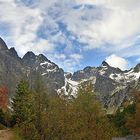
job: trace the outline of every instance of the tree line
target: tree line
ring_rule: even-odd
[[[114,137],[124,136],[131,134],[136,135],[140,135],[140,123],[139,119],[140,113],[140,95],[138,94],[135,102],[125,107],[122,111],[118,110],[115,114],[111,115],[106,115],[106,113],[99,102],[96,98],[92,85],[88,85],[83,87],[79,87],[78,93],[77,94],[77,98],[71,99],[68,98],[63,94],[60,96],[49,93],[44,89],[40,80],[37,80],[34,90],[30,89],[29,83],[23,80],[18,84],[14,97],[12,99],[11,109],[6,112],[0,111],[0,122],[8,127],[12,127],[17,130],[18,135],[20,136],[21,140],[110,140]]]

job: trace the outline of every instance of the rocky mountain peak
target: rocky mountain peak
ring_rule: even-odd
[[[42,62],[46,61],[51,62],[51,61],[47,59],[47,57],[42,54],[39,54],[37,57],[38,61]]]
[[[138,64],[134,67],[134,72],[140,72],[140,63]]]
[[[84,68],[83,71],[89,71],[93,68],[90,66],[88,66]]]
[[[105,61],[103,61],[101,66],[102,66],[105,67],[103,66],[109,67],[110,65]]]
[[[0,38],[0,50],[8,50],[8,48],[6,44],[3,40],[4,39]]]
[[[24,60],[29,59],[35,59],[36,57],[36,56],[32,51],[28,51],[23,57]]]
[[[15,58],[19,58],[19,57],[14,47],[13,47],[9,49],[9,52],[11,56]]]
[[[23,57],[22,60],[25,65],[30,66],[32,67],[36,61],[36,55],[32,52],[31,51],[27,52]]]
[[[140,90],[140,64],[130,70],[126,71],[122,71],[118,68],[115,68],[109,65],[107,62],[103,61],[101,65],[98,67],[91,67],[89,66],[72,74],[70,73],[64,73],[63,69],[59,68],[56,64],[47,59],[43,54],[36,55],[32,52],[30,51],[26,53],[22,59],[19,58],[17,53],[15,49],[14,48],[8,49],[4,41],[0,38],[0,78],[1,77],[0,81],[0,85],[4,85],[8,87],[10,89],[10,93],[14,93],[16,88],[16,84],[21,80],[21,78],[27,75],[34,87],[34,83],[36,78],[36,74],[37,72],[41,74],[44,83],[44,87],[51,93],[55,93],[61,90],[62,89],[67,96],[71,95],[75,97],[76,97],[78,87],[83,84],[88,84],[89,82],[93,83],[93,87],[94,91],[98,94],[99,99],[100,99],[102,104],[107,108],[117,107],[120,106],[124,99],[126,99],[130,97],[131,90],[136,87]],[[2,50],[7,50],[5,51],[1,51]]]
[[[65,76],[68,80],[69,79],[72,77],[72,73],[66,72],[65,71]]]

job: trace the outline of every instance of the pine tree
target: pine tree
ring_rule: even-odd
[[[12,107],[13,111],[18,123],[23,122],[27,120],[31,113],[32,104],[33,100],[33,94],[29,91],[29,87],[27,82],[23,80],[18,84],[17,88],[16,93],[12,100],[13,100],[12,105]]]
[[[29,84],[25,81],[23,80],[18,84],[16,93],[13,99],[12,98],[13,102],[12,103],[13,113],[16,119],[18,127],[20,131],[22,137],[27,140],[37,140],[39,139],[39,135],[37,129],[36,129],[34,121],[35,109],[34,104],[35,106],[35,98],[34,93],[29,90]],[[34,134],[33,136],[30,134]]]

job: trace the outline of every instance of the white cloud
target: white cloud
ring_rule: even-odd
[[[88,42],[90,48],[101,47],[105,45],[106,44],[117,45],[120,47],[125,44],[126,40],[132,41],[133,37],[138,35],[139,33],[140,35],[140,20],[138,20],[140,17],[140,9],[135,7],[140,7],[140,1],[136,0],[135,1],[131,0],[118,1],[114,0],[102,0],[98,1],[94,0],[91,0],[88,2],[81,0],[83,2],[89,4],[95,4],[99,7],[96,9],[100,9],[101,14],[97,16],[102,17],[98,20],[95,20],[83,22],[78,22],[78,18],[76,17],[75,23],[81,23],[79,27],[80,28],[76,28],[76,24],[73,25],[72,31],[77,33],[78,38],[79,36],[80,41],[87,42]],[[87,18],[88,17],[92,15],[99,10],[94,11],[93,9],[92,14],[87,14]],[[83,13],[88,10],[79,11],[81,12],[80,17]]]
[[[79,40],[87,43],[88,41],[92,47],[100,44],[105,42],[114,43],[120,43],[124,39],[136,34],[139,30],[140,21],[136,19],[140,18],[139,9],[140,8],[136,9],[140,3],[138,0],[124,0],[125,1],[117,0],[119,1],[113,0],[99,0],[101,1],[95,0],[73,0],[61,1],[61,3],[57,0],[53,0],[49,1],[41,0],[35,8],[33,9],[24,5],[17,4],[14,0],[10,0],[6,1],[1,0],[1,8],[2,10],[1,15],[2,19],[0,20],[4,20],[7,22],[11,22],[15,27],[21,27],[16,29],[23,29],[23,25],[27,24],[24,29],[32,32],[36,32],[36,31],[43,22],[43,20],[47,20],[45,24],[52,25],[51,29],[54,28],[58,28],[56,22],[57,21],[62,19],[67,26],[67,29],[77,36]],[[84,6],[77,10],[72,9],[73,5],[79,4],[78,3],[90,4],[94,4],[98,6],[96,9],[89,9],[84,7]],[[53,9],[52,13],[58,13],[58,17],[54,18],[48,15],[49,9]],[[87,20],[82,21],[81,17],[87,16]],[[131,5],[134,10],[128,10]],[[46,18],[42,16],[42,12],[47,16]],[[94,45],[91,43],[95,43]]]
[[[65,68],[65,71],[68,72],[74,72],[77,67],[78,69],[82,66],[81,65],[80,63],[83,58],[84,57],[80,54],[74,53],[76,54],[68,54],[70,55],[66,54],[68,55],[64,54],[59,54],[61,53],[57,54],[54,54],[49,56],[51,59],[52,57],[52,60],[59,64],[60,67]]]
[[[54,54],[54,59],[59,60],[62,62],[66,59],[66,55],[64,54]]]
[[[12,42],[17,50],[20,56],[23,56],[27,51],[31,50],[35,52],[36,53],[40,53],[52,51],[54,46],[47,40],[39,38],[38,39],[37,32],[39,28],[43,22],[44,18],[40,9],[39,8],[35,8],[33,9],[24,5],[17,3],[13,0],[10,0],[6,1],[0,0],[0,10],[1,8],[0,17],[1,17],[0,22],[2,22],[8,24],[10,27],[10,36],[6,36],[3,38],[8,38],[8,40],[12,40],[9,42]]]
[[[75,68],[78,68],[82,65],[78,64],[81,62],[79,60],[75,59],[67,59],[62,63],[65,68],[65,71],[70,72],[74,72]]]
[[[77,60],[80,60],[84,57],[82,55],[78,54],[74,53],[76,54],[72,54],[71,53],[70,58]]]
[[[110,56],[106,58],[106,62],[111,66],[116,68],[120,68],[122,70],[126,70],[128,67],[128,61],[125,59],[114,54],[110,55]]]
[[[138,0],[75,0],[79,3],[84,4],[88,4],[103,5],[104,6],[105,5],[109,7],[111,6],[112,7],[118,7],[128,9],[130,10],[131,8],[131,10],[135,8],[139,8],[140,1]]]
[[[9,26],[9,33],[4,37],[11,44],[15,46],[21,56],[27,51],[30,50],[34,51],[36,53],[44,53],[49,54],[53,57],[53,55],[59,53],[58,49],[64,49],[59,52],[61,53],[60,58],[64,60],[63,65],[72,69],[78,65],[82,59],[81,53],[88,49],[92,49],[99,48],[104,52],[108,54],[119,54],[119,56],[127,58],[127,57],[140,55],[139,46],[134,46],[139,39],[138,37],[140,34],[140,1],[138,0],[61,0],[61,2],[58,0],[34,0],[33,6],[28,6],[19,0],[0,0],[0,23],[2,23]],[[87,44],[84,46],[78,46],[73,44],[74,40],[80,43]],[[38,31],[39,31],[42,26],[43,30],[39,32],[42,32],[45,37],[38,36]],[[60,22],[63,26],[65,27],[60,27]],[[53,58],[58,59],[58,54],[57,57]],[[79,61],[73,61],[77,59]],[[57,47],[55,46],[57,43]],[[79,51],[77,54],[77,50]]]

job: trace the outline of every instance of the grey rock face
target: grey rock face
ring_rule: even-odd
[[[89,78],[97,75],[97,69],[93,67],[87,67],[82,70],[75,72],[73,73],[75,74],[73,74],[71,79],[74,81],[80,81],[85,79],[89,79]]]
[[[24,56],[23,58],[20,58],[17,53],[15,49],[13,48],[8,49],[7,46],[4,41],[0,38],[0,86],[4,86],[8,87],[9,91],[11,95],[14,94],[16,87],[18,83],[22,78],[27,77],[33,82],[36,80],[36,74],[38,73],[42,75],[43,82],[46,89],[52,92],[55,92],[65,84],[64,79],[64,71],[60,68],[54,63],[47,59],[44,55],[40,54],[41,55],[36,55],[32,52],[27,52]]]
[[[7,50],[8,49],[6,43],[2,40],[4,39],[0,38],[0,51],[5,50]]]
[[[108,113],[111,113],[116,110],[117,107],[121,106],[122,103],[126,100],[130,100],[131,97],[132,99],[132,93],[134,89],[140,90],[140,82],[139,78],[140,74],[140,64],[139,64],[134,68],[127,71],[123,71],[118,68],[111,67],[111,66],[104,61],[100,66],[96,68],[94,67],[86,67],[85,69],[75,72],[74,73],[71,77],[71,81],[68,83],[67,81],[67,85],[70,84],[72,86],[71,84],[74,82],[79,82],[78,86],[82,84],[86,84],[89,81],[93,83],[93,88],[99,99],[104,107],[108,109]],[[74,85],[73,86],[75,89]]]
[[[41,74],[44,81],[44,83],[46,87],[46,89],[52,92],[56,92],[54,91],[60,88],[65,85],[64,80],[64,71],[60,68],[54,63],[49,60],[42,54],[36,55],[32,52],[27,52],[23,58],[22,60],[24,64],[25,65],[27,66],[31,73],[32,73],[32,77],[34,77],[34,74],[33,73],[36,71],[40,73]],[[34,81],[34,78],[33,79]]]
[[[0,49],[0,86],[4,86],[8,87],[8,90],[9,88],[11,95],[15,90],[17,82],[19,82],[19,81],[23,75],[25,70],[24,71],[24,66],[23,68],[22,63],[19,57],[17,58],[16,58],[12,55],[11,54],[11,50],[8,50],[8,48],[6,49],[1,51]]]
[[[109,75],[112,74],[120,74],[124,72],[122,71],[118,68],[111,67],[107,62],[103,61],[100,67],[98,67],[98,72],[107,77],[111,76]]]
[[[84,85],[90,82],[93,84],[93,88],[97,94],[98,97],[104,107],[110,109],[111,111],[122,104],[126,100],[132,97],[131,93],[135,87],[138,90],[140,90],[140,64],[130,70],[126,71],[122,71],[118,68],[114,68],[112,67],[104,61],[98,68],[92,67],[87,67],[82,70],[72,73],[74,74],[68,73],[64,73],[63,69],[59,68],[56,64],[47,59],[43,54],[36,55],[32,52],[27,52],[21,59],[14,48],[8,49],[8,48],[4,41],[0,37],[0,86],[7,86],[9,89],[12,96],[15,91],[18,82],[24,77],[28,77],[30,84],[34,85],[36,78],[37,73],[41,74],[46,91],[47,89],[51,93],[61,92],[61,88],[66,95],[76,97],[77,90],[80,85],[84,84]]]
[[[134,67],[134,71],[136,72],[140,72],[140,63],[135,66],[137,67]]]

